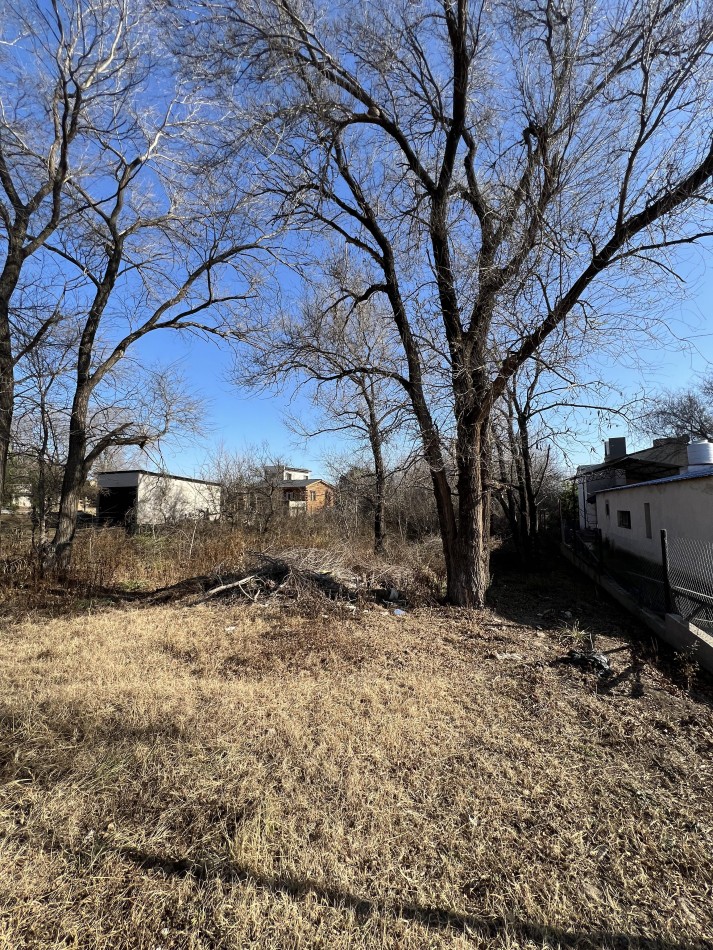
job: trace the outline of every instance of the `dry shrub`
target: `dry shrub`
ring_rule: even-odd
[[[147,590],[170,585],[190,577],[235,569],[243,560],[245,549],[245,535],[238,529],[220,523],[188,522],[180,525],[162,527],[130,534],[121,528],[88,528],[78,533],[74,546],[71,575],[73,579],[91,588],[120,587],[127,589]]]

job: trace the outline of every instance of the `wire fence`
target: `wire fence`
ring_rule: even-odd
[[[676,613],[707,632],[713,633],[713,542],[682,537],[668,538],[667,532],[661,531],[661,560],[654,561],[609,545],[596,530],[583,531],[570,527],[563,531],[564,541],[582,563],[613,579],[633,597],[639,605],[659,614]]]
[[[638,604],[662,615],[667,611],[665,570],[663,565],[650,560],[610,546],[600,540],[596,543],[601,546],[601,570],[615,580],[633,596]]]
[[[680,537],[668,539],[668,574],[670,587],[677,610],[682,616],[708,632],[713,632],[713,543],[700,540]]]

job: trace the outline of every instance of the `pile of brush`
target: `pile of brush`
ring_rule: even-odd
[[[124,598],[154,604],[180,601],[195,605],[217,600],[244,599],[258,604],[298,602],[304,607],[309,600],[316,610],[328,600],[335,604],[352,605],[369,601],[391,607],[437,604],[440,594],[441,579],[428,569],[395,564],[379,558],[358,565],[349,558],[348,550],[308,548],[293,548],[281,551],[248,552],[247,567],[219,565],[210,574],[191,578],[150,593],[125,594]]]
[[[297,549],[285,550],[277,554],[251,552],[254,563],[251,569],[237,576],[220,577],[215,585],[204,593],[195,603],[203,603],[216,598],[244,597],[256,603],[265,602],[269,599],[299,600],[317,593],[334,601],[355,602],[361,589],[360,578],[345,567],[343,558],[333,552],[317,549]]]

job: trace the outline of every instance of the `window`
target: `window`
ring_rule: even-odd
[[[652,531],[651,518],[650,503],[644,503],[645,530],[647,539],[652,539]]]
[[[626,510],[617,510],[617,522],[618,526],[627,529],[631,529],[631,516],[630,511]]]
[[[310,501],[315,502],[317,498],[316,491],[310,491]]]
[[[606,501],[605,504],[606,517],[609,518],[610,516],[610,508],[609,501]]]

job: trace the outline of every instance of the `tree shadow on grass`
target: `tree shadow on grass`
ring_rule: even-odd
[[[666,938],[647,938],[618,932],[570,930],[539,925],[526,920],[480,917],[431,905],[366,898],[331,888],[322,883],[305,878],[262,875],[232,862],[224,863],[164,857],[128,846],[118,849],[119,854],[145,871],[157,871],[168,877],[192,878],[199,884],[215,878],[225,883],[248,883],[294,900],[300,900],[310,895],[338,910],[351,910],[360,920],[375,915],[419,923],[426,927],[463,934],[470,937],[493,940],[500,936],[540,942],[544,946],[551,947],[608,950],[711,950],[713,944],[706,941],[672,941]]]

